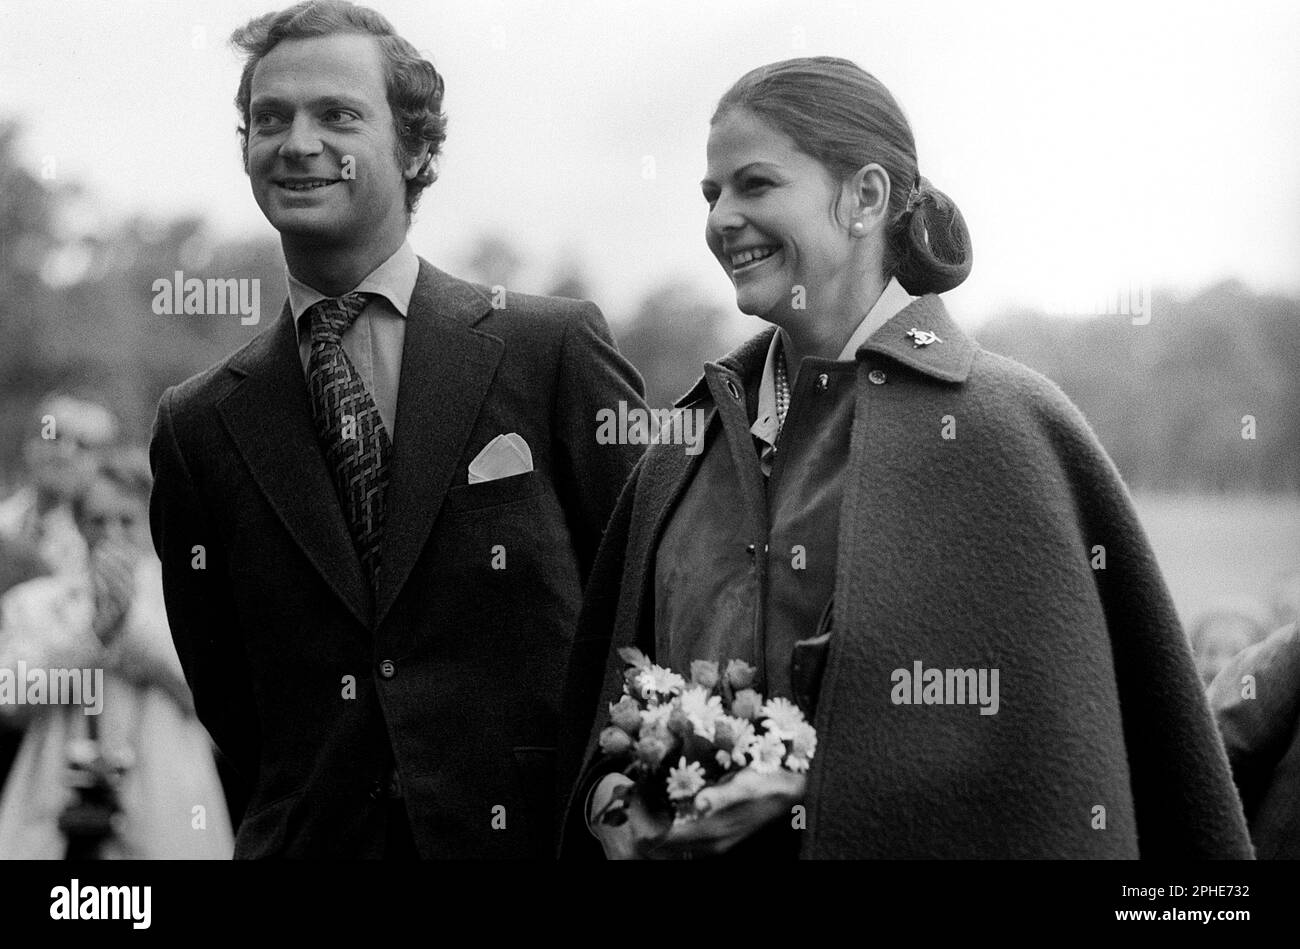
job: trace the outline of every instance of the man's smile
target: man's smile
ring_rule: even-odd
[[[339,183],[343,179],[315,178],[307,178],[288,178],[275,180],[275,184],[279,187],[290,191],[299,192],[311,191]]]

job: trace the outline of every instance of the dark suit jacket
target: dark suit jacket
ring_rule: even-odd
[[[383,780],[392,754],[419,852],[426,858],[546,856],[552,840],[557,703],[582,587],[615,500],[642,448],[596,444],[597,409],[641,402],[642,380],[615,347],[594,304],[509,293],[499,310],[486,289],[457,280],[422,261],[407,319],[388,493],[381,588],[373,595],[357,558],[315,432],[289,304],[276,323],[222,363],[164,392],[150,445],[155,478],[150,525],[163,566],[169,621],[200,719],[249,785],[250,801],[237,837],[235,857],[378,856],[383,848]],[[535,471],[481,484],[467,485],[467,466],[494,436],[519,433],[531,447]]]
[[[840,521],[831,638],[815,716],[818,743],[808,778],[804,858],[1246,858],[1251,851],[1239,802],[1171,600],[1119,475],[1077,410],[1051,382],[1006,358],[983,351],[951,320],[938,296],[921,296],[871,336],[857,352],[856,405]],[[701,458],[666,443],[649,448],[612,516],[586,596],[568,672],[563,772],[575,778],[562,845],[563,856],[600,856],[585,821],[585,791],[606,766],[597,751],[597,737],[621,691],[624,665],[615,649],[633,644],[653,658],[668,654],[654,624],[654,557],[662,531]],[[895,705],[892,672],[920,660],[926,667],[999,669],[1000,710],[986,717],[969,705]],[[739,367],[761,361],[773,332],[767,331],[718,365],[743,390]],[[709,387],[700,384],[679,403],[716,413]],[[918,349],[905,335],[912,326],[934,331],[943,342]],[[957,419],[957,438],[940,437],[947,415]],[[1096,544],[1106,550],[1106,569],[1091,568]]]
[[[1208,697],[1223,738],[1259,859],[1300,859],[1300,623],[1292,622],[1239,653],[1216,677],[1208,689]]]

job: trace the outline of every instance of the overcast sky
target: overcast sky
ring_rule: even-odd
[[[441,179],[425,197],[411,236],[416,251],[453,271],[475,234],[496,230],[518,243],[543,270],[568,257],[583,261],[598,301],[617,320],[648,287],[673,274],[692,280],[724,302],[732,301],[729,285],[702,243],[706,207],[699,193],[711,107],[730,83],[755,65],[797,55],[832,54],[853,59],[885,82],[907,111],[917,137],[921,171],[961,206],[972,234],[976,266],[967,284],[945,297],[959,319],[972,323],[1007,303],[1047,307],[1065,293],[1141,280],[1189,293],[1229,276],[1260,289],[1300,293],[1300,5],[1285,2],[1076,4],[935,2],[612,2],[608,0],[383,0],[373,4],[445,74],[450,125]],[[263,0],[115,0],[0,0],[0,114],[19,116],[25,125],[24,155],[34,169],[52,157],[59,176],[88,184],[103,215],[200,213],[222,234],[268,234],[238,162],[233,97],[241,64],[226,42],[232,29],[273,6]]]

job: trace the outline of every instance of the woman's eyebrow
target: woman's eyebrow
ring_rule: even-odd
[[[775,170],[776,166],[769,162],[761,161],[753,161],[735,170],[730,177],[734,180],[739,179],[749,172],[760,169],[768,169]],[[706,178],[700,181],[701,187],[707,187],[711,186],[716,187],[716,183],[712,179]]]

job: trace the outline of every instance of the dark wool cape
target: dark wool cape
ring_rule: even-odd
[[[841,507],[831,642],[815,720],[819,741],[808,779],[802,858],[1249,858],[1252,854],[1239,799],[1172,602],[1120,476],[1079,412],[1055,384],[1015,362],[982,350],[952,322],[937,295],[916,299],[859,348],[850,469]],[[589,584],[571,658],[565,703],[563,857],[600,855],[583,818],[587,792],[603,769],[595,742],[622,685],[617,647],[634,644],[654,658],[653,556],[663,527],[700,457],[667,443],[652,446],[633,473],[608,526]],[[998,713],[982,716],[975,704],[894,704],[892,673],[920,661],[926,669],[999,669]],[[770,342],[770,329],[717,364],[739,382],[737,367]],[[715,414],[707,385],[700,383],[677,404]],[[912,328],[933,331],[942,341],[918,348],[906,334]]]

